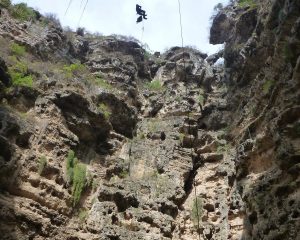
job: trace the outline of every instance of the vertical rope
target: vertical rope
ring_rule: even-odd
[[[183,29],[182,20],[181,5],[180,0],[178,0],[178,7],[180,27],[181,39],[182,52],[183,56],[184,74],[184,81],[186,85],[186,98],[188,95],[188,90],[187,77],[185,61],[185,53],[183,35]],[[199,240],[201,239],[200,234],[200,219],[198,205],[198,201],[197,192],[196,188],[195,179],[193,179],[193,183],[195,199],[196,206],[197,222],[198,238]],[[188,109],[188,132],[189,136],[191,134],[190,117],[190,109]],[[190,145],[191,149],[190,155],[193,163],[194,165],[193,152],[193,147],[194,141],[191,139]]]
[[[128,168],[129,173],[129,177],[131,177],[131,166],[132,168],[131,160],[132,146],[132,141],[134,140],[130,140],[130,143],[128,153],[129,159],[128,157],[129,163],[129,170]]]
[[[183,30],[182,21],[181,6],[180,0],[178,0],[178,6],[179,14],[180,20],[179,18],[180,22],[180,26],[181,34],[181,39],[182,47],[183,49]]]
[[[199,207],[198,202],[198,198],[196,190],[196,186],[195,181],[193,181],[193,185],[195,190],[194,193],[196,205],[197,222],[198,237],[199,239],[200,240],[200,219],[198,205]]]
[[[144,20],[143,22],[142,29],[141,40],[141,44],[143,44],[144,30]]]

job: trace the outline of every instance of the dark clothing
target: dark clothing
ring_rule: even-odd
[[[136,5],[136,12],[139,16],[140,14],[140,17],[138,17],[137,22],[138,23],[142,21],[143,19],[147,19],[146,16],[147,16],[145,11],[141,9],[143,8],[139,5],[137,3]]]
[[[140,16],[138,17],[136,22],[138,23],[142,21],[144,19],[142,18],[144,17]]]
[[[136,11],[138,15],[145,15],[145,11],[143,10],[142,9],[140,5],[136,4]]]

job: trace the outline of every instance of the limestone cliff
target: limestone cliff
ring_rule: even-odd
[[[71,240],[180,239],[300,239],[300,233],[300,56],[300,3],[296,0],[241,0],[220,10],[213,20],[210,39],[213,44],[225,43],[224,50],[210,57],[192,48],[173,47],[160,56],[148,54],[137,42],[118,36],[99,36],[64,30],[53,17],[45,17],[28,8],[30,20],[15,13],[12,6],[1,0],[0,33],[1,54],[0,66],[0,240],[43,239]],[[224,57],[224,64],[215,64],[219,57]]]

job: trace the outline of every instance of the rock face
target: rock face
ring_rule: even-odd
[[[7,9],[2,9],[0,28],[0,41],[3,53],[0,62],[0,239],[55,239],[60,240],[111,239],[175,239],[237,239],[300,239],[300,148],[300,46],[300,6],[297,0],[271,1],[242,1],[223,8],[213,20],[210,42],[214,44],[225,43],[224,50],[209,57],[195,49],[174,47],[162,54],[150,55],[133,40],[114,36],[106,37],[90,35],[81,36],[62,30],[58,24],[44,24],[43,18],[33,19],[30,24],[13,18]],[[13,50],[12,42],[26,47],[24,54]],[[214,63],[221,57],[225,58],[223,66]],[[33,84],[26,84],[29,78],[33,80]]]

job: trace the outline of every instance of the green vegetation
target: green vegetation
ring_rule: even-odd
[[[129,172],[130,171],[123,169],[119,175],[120,178],[125,178],[129,176]]]
[[[185,134],[181,133],[180,132],[179,137],[180,144],[182,144],[184,139]]]
[[[152,80],[151,82],[147,83],[146,83],[145,87],[150,90],[153,91],[163,91],[164,89],[164,88],[159,80]]]
[[[230,127],[229,126],[225,126],[227,127],[222,128],[217,137],[218,140],[221,140],[227,137],[225,136],[228,135],[230,131]]]
[[[161,66],[162,65],[166,62],[162,59],[160,58],[155,58],[154,60],[156,64]]]
[[[9,8],[11,5],[11,1],[9,0],[0,0],[0,7]]]
[[[20,45],[16,43],[12,43],[10,46],[10,51],[14,56],[18,56],[19,57],[24,55],[26,51],[25,47],[24,46],[20,46]]]
[[[228,144],[224,145],[219,145],[217,148],[217,153],[221,153],[228,152],[230,149],[230,145]]]
[[[151,58],[151,53],[145,50],[144,55],[145,59],[148,60]]]
[[[38,171],[39,175],[41,175],[43,171],[47,164],[47,160],[45,156],[43,156],[39,158],[38,163]]]
[[[158,197],[166,192],[170,190],[170,186],[174,185],[173,184],[173,182],[168,176],[159,174],[156,170],[153,175],[156,179],[156,186],[155,193],[156,197]]]
[[[95,85],[103,89],[111,90],[113,88],[112,85],[111,85],[105,81],[105,80],[98,76],[97,78],[96,76],[96,78],[92,80]]]
[[[21,117],[19,118],[26,119],[28,116],[28,112],[23,112],[19,111],[17,114]]]
[[[74,151],[70,150],[67,157],[66,161],[67,179],[71,184],[72,182],[72,188],[73,206],[75,207],[78,203],[81,197],[82,192],[85,186],[86,186],[87,180],[86,165],[84,164],[79,163],[78,159],[75,156],[75,155]]]
[[[145,134],[142,132],[140,132],[137,136],[138,139],[141,140],[146,138]]]
[[[74,170],[73,172],[75,166],[77,162],[77,158],[76,160],[74,151],[70,150],[68,153],[66,164],[67,175],[67,179],[71,184],[73,181],[73,174]]]
[[[175,101],[177,102],[181,102],[183,100],[182,96],[178,95],[175,97]]]
[[[147,124],[147,128],[148,132],[154,133],[155,132],[159,131],[159,126],[160,128],[159,123],[159,121],[151,120],[153,121],[149,121]]]
[[[65,75],[67,78],[71,78],[75,76],[73,75],[77,75],[83,73],[86,69],[86,68],[83,64],[75,63],[74,64],[66,65],[64,65],[63,70],[65,74]]]
[[[107,120],[109,119],[111,115],[111,111],[108,105],[104,103],[100,103],[98,106],[98,110],[103,113],[106,120]]]
[[[77,163],[74,168],[73,181],[72,193],[73,199],[73,206],[76,206],[78,203],[81,197],[81,195],[86,183],[86,166],[85,164]]]
[[[31,19],[35,19],[36,18],[36,14],[34,10],[32,8],[28,7],[26,3],[18,3],[20,4],[13,5],[10,10],[11,10],[11,12],[12,16],[18,19],[23,21],[27,21]]]
[[[27,64],[26,64],[23,62],[19,61],[14,57],[12,57],[13,65],[10,69],[12,69],[20,73],[25,74],[28,72],[28,68]]]
[[[263,90],[262,88],[264,95],[265,93],[265,95],[269,93],[270,90],[274,84],[274,81],[270,80],[266,80],[268,81],[265,81],[263,85]]]
[[[289,43],[287,41],[284,45],[283,50],[284,57],[287,62],[290,62],[293,58],[294,55],[293,52],[292,48],[291,48]]]
[[[202,215],[203,215],[203,204],[202,200],[200,196],[197,196],[193,201],[192,209],[191,214],[191,218],[193,222],[195,227],[197,226],[197,228],[199,223],[200,223]]]
[[[92,183],[91,187],[92,185],[92,191],[95,192],[99,185],[99,181],[97,180],[93,180]]]
[[[29,76],[18,77],[14,79],[13,77],[13,85],[16,86],[23,86],[30,87],[30,89],[33,85],[33,78],[30,74]]]
[[[86,180],[86,185],[87,187],[91,187],[93,183],[93,178],[92,174],[88,171],[87,173]]]
[[[78,218],[81,224],[83,224],[88,216],[88,211],[85,209],[80,209],[79,213],[78,214]]]
[[[204,91],[201,87],[199,90],[198,100],[197,98],[199,104],[202,106],[204,105],[204,101],[205,99],[204,95]]]
[[[240,7],[245,7],[249,6],[249,7],[253,8],[257,7],[257,2],[256,4],[254,0],[239,0],[238,5]]]
[[[22,62],[16,60],[15,64],[13,66],[9,67],[9,71],[8,71],[11,77],[13,86],[20,86],[33,87],[33,76],[29,74],[28,73],[28,68],[26,64]]]

